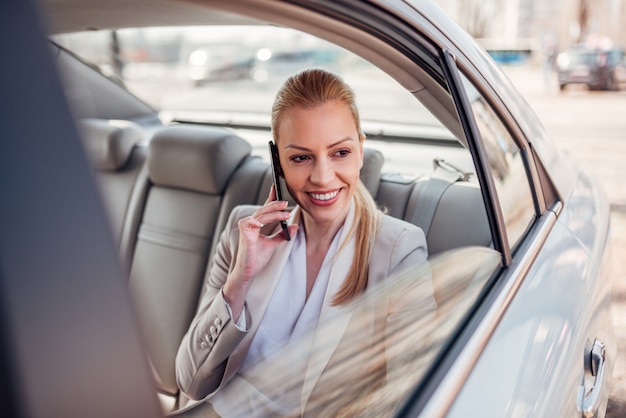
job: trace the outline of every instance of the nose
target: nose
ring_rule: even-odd
[[[324,186],[330,183],[334,176],[334,171],[330,162],[326,159],[319,159],[315,161],[315,162],[309,177],[310,182],[316,185],[320,186]]]

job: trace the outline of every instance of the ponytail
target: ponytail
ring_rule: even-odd
[[[342,286],[333,298],[332,305],[342,305],[347,303],[357,296],[365,291],[368,283],[369,267],[369,263],[375,239],[380,227],[382,212],[378,209],[374,200],[360,179],[354,193],[355,212],[355,216],[351,231],[348,235],[348,240],[355,233],[355,249],[353,261],[349,272]]]

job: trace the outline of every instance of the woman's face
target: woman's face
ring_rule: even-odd
[[[359,180],[359,174],[363,159],[363,138],[360,137],[348,106],[338,101],[331,101],[309,109],[297,107],[289,109],[282,114],[278,134],[278,145],[281,164],[289,192],[305,212],[319,225],[331,225],[343,222],[348,212],[352,196]]]

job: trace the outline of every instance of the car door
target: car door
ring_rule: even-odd
[[[546,202],[541,188],[550,188],[545,175],[538,175],[532,149],[523,137],[514,137],[519,127],[506,125],[506,109],[460,71],[452,54],[443,50],[448,80],[470,143],[474,142],[479,155],[475,159],[487,164],[484,187],[493,191],[489,197],[501,222],[494,232],[501,235],[506,268],[498,279],[491,297],[486,299],[479,311],[485,313],[473,335],[467,339],[458,358],[463,358],[473,347],[478,360],[473,367],[468,364],[453,366],[428,402],[425,415],[446,405],[451,405],[448,416],[566,416],[603,414],[608,397],[608,381],[615,351],[610,323],[608,274],[607,235],[608,216],[606,202],[591,180],[579,171],[575,171],[576,185],[571,195]],[[455,399],[446,385],[462,386]],[[506,170],[515,165],[515,153],[519,158],[516,170]],[[504,179],[514,171],[522,174]]]

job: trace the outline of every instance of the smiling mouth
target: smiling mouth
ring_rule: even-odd
[[[327,201],[332,199],[338,195],[339,191],[340,190],[335,190],[335,191],[327,193],[309,193],[310,196],[314,199],[322,201]]]

